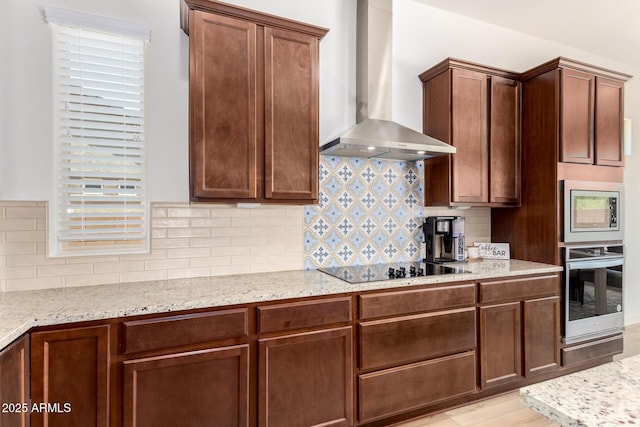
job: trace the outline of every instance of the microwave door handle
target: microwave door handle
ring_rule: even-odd
[[[598,260],[580,261],[570,262],[566,263],[567,269],[571,270],[575,269],[594,268],[603,268],[624,265],[624,258],[616,258],[614,259]]]

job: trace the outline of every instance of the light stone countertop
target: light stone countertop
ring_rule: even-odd
[[[521,398],[525,404],[563,427],[602,427],[640,424],[640,401],[637,396],[640,389],[640,355],[616,361],[533,385],[520,389]]]
[[[33,327],[175,311],[202,308],[336,294],[449,282],[471,281],[521,275],[550,273],[562,271],[562,267],[545,264],[514,260],[484,260],[479,262],[469,262],[464,267],[469,273],[455,274],[429,277],[399,279],[358,284],[351,284],[315,270],[304,270],[169,280],[44,290],[0,293],[0,351]]]

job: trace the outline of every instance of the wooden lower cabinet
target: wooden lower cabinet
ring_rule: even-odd
[[[524,327],[523,331],[524,345],[524,375],[528,377],[559,369],[560,365],[560,296],[523,301],[523,319]]]
[[[29,391],[29,346],[28,337],[24,336],[12,344],[4,350],[0,352],[0,406],[0,426],[5,427],[26,427],[30,425],[30,418],[27,410],[24,409],[30,408]]]
[[[480,307],[481,388],[486,388],[510,382],[560,369],[560,296],[552,296],[543,298]]]
[[[464,353],[426,361],[361,375],[358,376],[359,388],[359,422],[366,422],[404,412],[437,403],[441,401],[474,393],[476,389],[476,354],[473,350]]]
[[[480,308],[480,331],[481,387],[485,388],[502,384],[520,379],[522,375],[521,312],[520,302],[515,302],[483,307]]]
[[[33,404],[50,404],[46,411],[31,413],[32,426],[82,427],[107,427],[109,423],[109,325],[96,326],[31,333],[31,400]]]
[[[353,426],[353,410],[352,327],[335,328],[263,339],[259,339],[258,390],[258,425],[262,427],[313,426]]]
[[[219,426],[249,426],[249,345],[237,346],[218,348],[124,361],[124,401],[123,406],[125,427],[172,427],[177,426],[202,427],[214,425]]]

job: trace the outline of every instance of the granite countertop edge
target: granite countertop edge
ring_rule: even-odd
[[[171,312],[193,309],[208,308],[308,297],[333,295],[374,290],[396,289],[429,284],[463,282],[496,279],[503,277],[561,272],[561,266],[514,260],[484,260],[465,264],[466,273],[420,278],[411,278],[355,284],[350,284],[315,270],[303,270],[166,280],[143,282],[0,293],[0,351],[34,327]]]

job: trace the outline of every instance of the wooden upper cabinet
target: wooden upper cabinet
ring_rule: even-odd
[[[290,199],[313,200],[318,198],[318,125],[318,38],[292,31],[266,28],[265,33],[265,196],[270,199]]]
[[[491,161],[489,181],[490,185],[489,195],[491,203],[517,204],[520,200],[521,176],[520,140],[521,130],[521,83],[515,80],[498,77],[491,77],[490,110],[490,126],[489,157]]]
[[[487,83],[488,79],[485,73],[453,69],[452,74],[452,115],[453,143],[457,150],[456,154],[452,156],[452,202],[469,203],[482,203],[488,201],[488,160]]]
[[[536,101],[536,105],[554,113],[557,121],[559,152],[559,162],[587,165],[608,166],[624,166],[623,141],[624,83],[633,76],[618,72],[560,57],[540,65],[522,74],[522,80],[531,92]],[[541,128],[542,124],[530,122],[527,126],[529,130],[526,139],[535,141],[541,130],[548,134],[546,143],[551,143],[550,136],[557,137],[549,123],[546,129]],[[547,86],[544,92],[534,89],[542,87],[544,80],[556,86]],[[584,166],[572,166],[573,170],[578,169]]]
[[[182,8],[182,27],[190,35],[190,195],[192,201],[295,203],[315,203],[318,197],[319,118],[319,41],[328,30],[321,28],[210,0],[184,0]]]
[[[595,94],[594,88],[595,75],[568,69],[561,69],[561,90],[560,161],[565,162],[592,164],[594,159],[593,134],[593,113]]]
[[[521,91],[518,74],[449,58],[420,75],[423,85],[423,132],[456,147],[456,154],[438,157],[425,160],[425,206],[517,206],[520,201],[520,135]]]
[[[599,165],[614,166],[624,166],[623,137],[624,97],[624,82],[598,77],[596,77],[595,82],[595,148],[595,164]]]
[[[257,154],[256,33],[256,24],[241,20],[193,10],[190,39],[191,149],[190,153],[192,188],[192,196],[196,198],[232,198],[247,199],[256,198]]]

